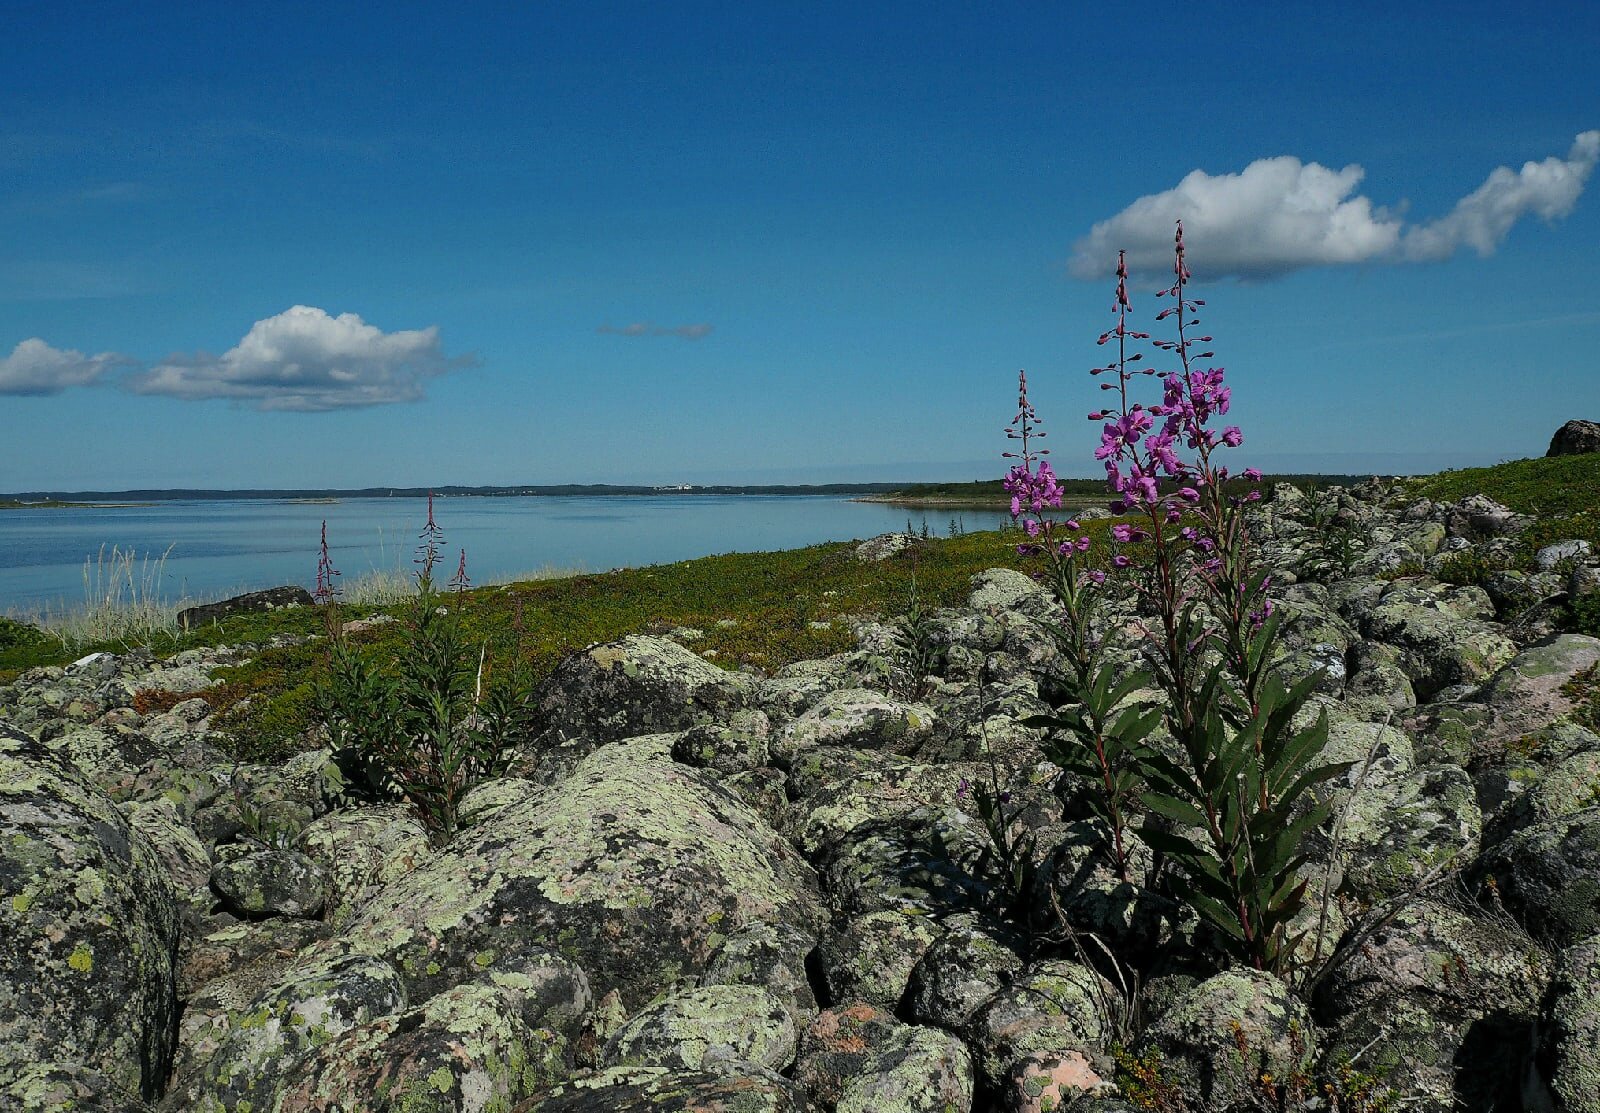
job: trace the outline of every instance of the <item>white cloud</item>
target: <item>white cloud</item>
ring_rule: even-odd
[[[1490,255],[1518,220],[1532,212],[1550,221],[1569,215],[1600,156],[1600,130],[1578,135],[1567,157],[1526,163],[1520,171],[1496,168],[1479,188],[1459,201],[1449,215],[1427,223],[1408,225],[1397,215],[1355,192],[1366,172],[1356,164],[1337,171],[1289,156],[1257,160],[1238,173],[1213,176],[1196,169],[1172,189],[1139,198],[1119,214],[1097,224],[1075,245],[1070,269],[1081,278],[1105,277],[1114,271],[1118,248],[1126,250],[1130,272],[1160,276],[1170,271],[1174,223],[1184,220],[1191,268],[1204,277],[1273,278],[1305,267],[1370,262],[1420,262],[1447,259],[1464,245]]]
[[[127,362],[125,358],[112,353],[87,356],[80,351],[56,349],[41,339],[33,338],[18,343],[10,355],[0,360],[0,395],[49,395],[59,393],[71,387],[86,385],[96,381],[109,370]]]
[[[471,359],[447,358],[440,345],[437,327],[386,333],[349,312],[333,318],[320,308],[297,305],[278,315],[256,322],[239,344],[219,357],[204,354],[171,357],[126,381],[138,393],[167,395],[187,399],[230,399],[250,403],[262,410],[320,411],[412,401],[422,398],[424,380],[470,363]]]
[[[688,340],[699,340],[710,334],[714,330],[714,326],[708,323],[700,323],[671,327],[656,326],[648,322],[635,322],[621,327],[604,324],[596,330],[600,333],[634,338],[652,336],[675,336]]]
[[[1447,258],[1465,244],[1482,256],[1491,255],[1518,219],[1531,212],[1550,222],[1570,214],[1600,156],[1600,131],[1592,130],[1578,135],[1566,159],[1551,156],[1540,162],[1526,162],[1519,172],[1503,166],[1493,171],[1479,188],[1459,201],[1449,215],[1407,230],[1402,247],[1407,260],[1430,261]]]

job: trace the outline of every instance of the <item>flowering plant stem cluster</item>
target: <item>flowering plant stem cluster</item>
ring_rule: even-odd
[[[381,666],[359,652],[334,620],[326,676],[315,692],[315,710],[348,782],[369,795],[399,796],[412,804],[435,835],[447,840],[458,829],[461,799],[478,782],[503,774],[516,744],[531,729],[533,676],[519,662],[482,690],[487,651],[468,642],[455,609],[444,608],[432,577],[444,533],[434,521],[430,496],[428,518],[419,546],[417,592],[406,620],[406,642],[392,661]],[[463,549],[452,586],[459,597],[469,585]]]
[[[1329,806],[1310,791],[1348,766],[1317,764],[1328,734],[1325,716],[1308,728],[1295,725],[1316,681],[1315,674],[1288,690],[1270,667],[1279,623],[1269,596],[1270,575],[1256,568],[1245,509],[1260,491],[1237,491],[1216,455],[1243,442],[1236,425],[1215,433],[1211,420],[1227,414],[1232,400],[1221,367],[1203,367],[1211,336],[1191,336],[1202,301],[1189,297],[1182,223],[1177,227],[1172,285],[1157,295],[1172,299],[1156,320],[1175,319],[1177,339],[1152,342],[1178,365],[1165,373],[1143,365],[1144,353],[1129,350],[1152,336],[1129,327],[1128,270],[1119,256],[1114,327],[1099,338],[1116,344],[1116,359],[1092,370],[1115,401],[1088,416],[1103,425],[1099,450],[1119,520],[1110,531],[1117,545],[1144,543],[1148,558],[1137,562],[1119,548],[1109,564],[1134,590],[1142,612],[1143,654],[1153,672],[1114,679],[1093,633],[1106,581],[1078,565],[1089,546],[1075,522],[1053,523],[1047,513],[1061,502],[1055,476],[1030,446],[1038,422],[1025,394],[1009,435],[1023,443],[1007,481],[1013,510],[1031,538],[1025,549],[1048,558],[1047,578],[1064,612],[1056,633],[1065,663],[1064,692],[1053,715],[1035,717],[1053,761],[1096,782],[1113,865],[1121,879],[1131,880],[1124,833],[1134,811],[1144,815],[1138,835],[1175,869],[1157,868],[1144,884],[1167,887],[1209,923],[1236,957],[1257,968],[1283,974],[1291,967],[1300,937],[1292,926],[1305,901],[1303,838],[1327,818]],[[1161,402],[1145,405],[1129,389],[1136,379],[1161,375]],[[1123,706],[1133,692],[1153,681],[1166,697],[1160,707]],[[1247,468],[1241,478],[1253,485],[1261,473]],[[1150,742],[1158,723],[1169,738]]]

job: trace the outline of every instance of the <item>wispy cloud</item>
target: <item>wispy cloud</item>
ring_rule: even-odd
[[[230,399],[264,410],[321,411],[414,401],[423,397],[425,380],[476,362],[470,357],[448,358],[441,347],[437,327],[386,333],[351,312],[332,317],[319,307],[299,306],[257,322],[237,345],[219,357],[203,353],[175,356],[125,380],[125,386],[139,393],[164,395],[186,399]]]
[[[714,325],[707,323],[698,323],[671,327],[657,326],[649,322],[637,322],[617,327],[606,323],[598,327],[597,333],[629,337],[650,337],[673,336],[692,341],[702,339],[714,330]]]
[[[102,378],[108,371],[131,362],[125,357],[112,353],[89,356],[79,351],[56,349],[38,337],[19,342],[8,357],[0,360],[0,395],[54,395],[69,388],[91,384]]]
[[[1600,158],[1600,130],[1578,134],[1567,156],[1525,163],[1519,171],[1501,166],[1443,217],[1413,225],[1356,191],[1366,173],[1354,163],[1338,171],[1288,155],[1254,161],[1241,172],[1214,176],[1195,169],[1170,190],[1139,198],[1120,213],[1096,224],[1074,247],[1070,268],[1080,278],[1106,277],[1114,270],[1119,248],[1126,251],[1130,272],[1160,276],[1170,267],[1173,226],[1179,218],[1185,222],[1192,269],[1208,278],[1270,279],[1307,267],[1361,263],[1438,262],[1469,246],[1481,255],[1491,255],[1518,221],[1531,213],[1551,222],[1570,214]]]

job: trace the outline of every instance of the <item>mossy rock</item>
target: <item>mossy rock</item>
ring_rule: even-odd
[[[319,1113],[332,1109],[369,1110],[373,1113],[486,1113],[509,1110],[517,1101],[569,1075],[566,1038],[548,1029],[530,1029],[520,1018],[516,1006],[491,985],[462,985],[438,994],[421,1007],[368,1022],[322,1044],[287,1070],[276,1109],[283,1113]]]
[[[715,783],[715,777],[671,761],[659,743],[635,747],[619,742],[592,755],[566,780],[497,812],[373,895],[345,932],[355,950],[390,958],[401,971],[415,1000],[480,975],[473,956],[521,941],[555,950],[584,970],[598,996],[619,989],[626,1006],[636,1009],[681,978],[701,973],[727,935],[756,922],[782,922],[813,934],[823,918],[812,870],[753,811]]]
[[[1015,1062],[1033,1053],[1077,1050],[1091,1055],[1104,1049],[1121,1019],[1121,999],[1109,983],[1088,967],[1066,960],[1046,960],[1031,965],[1010,984],[997,991],[975,1011],[963,1029],[985,1083],[992,1088],[1003,1087]]]
[[[943,933],[938,924],[927,915],[899,910],[882,910],[857,916],[824,933],[818,949],[818,962],[829,1000],[836,1002],[863,1002],[891,1011],[898,1009],[914,968],[932,943]]]
[[[696,1071],[720,1063],[749,1063],[778,1072],[793,1064],[799,1034],[786,1004],[765,988],[757,986],[709,985],[682,991],[655,1002],[634,1015],[610,1038],[602,1057],[607,1066],[644,1065]]]
[[[0,1076],[12,1076],[33,1063],[52,1062],[79,1065],[103,1078],[107,1094],[133,1102],[156,1095],[164,1083],[177,1007],[172,984],[179,920],[167,872],[150,843],[63,755],[0,721]]]
[[[1257,1096],[1263,1075],[1282,1080],[1308,1073],[1316,1058],[1316,1033],[1308,1007],[1279,980],[1255,971],[1235,970],[1216,975],[1198,985],[1171,1007],[1141,1035],[1135,1050],[1159,1054],[1164,1070],[1182,1094],[1200,1101],[1206,1110],[1248,1105]]]

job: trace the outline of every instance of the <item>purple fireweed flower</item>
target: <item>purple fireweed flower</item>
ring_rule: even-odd
[[[1230,426],[1224,429],[1222,437],[1222,442],[1230,447],[1238,447],[1242,442],[1242,432],[1238,426]]]

